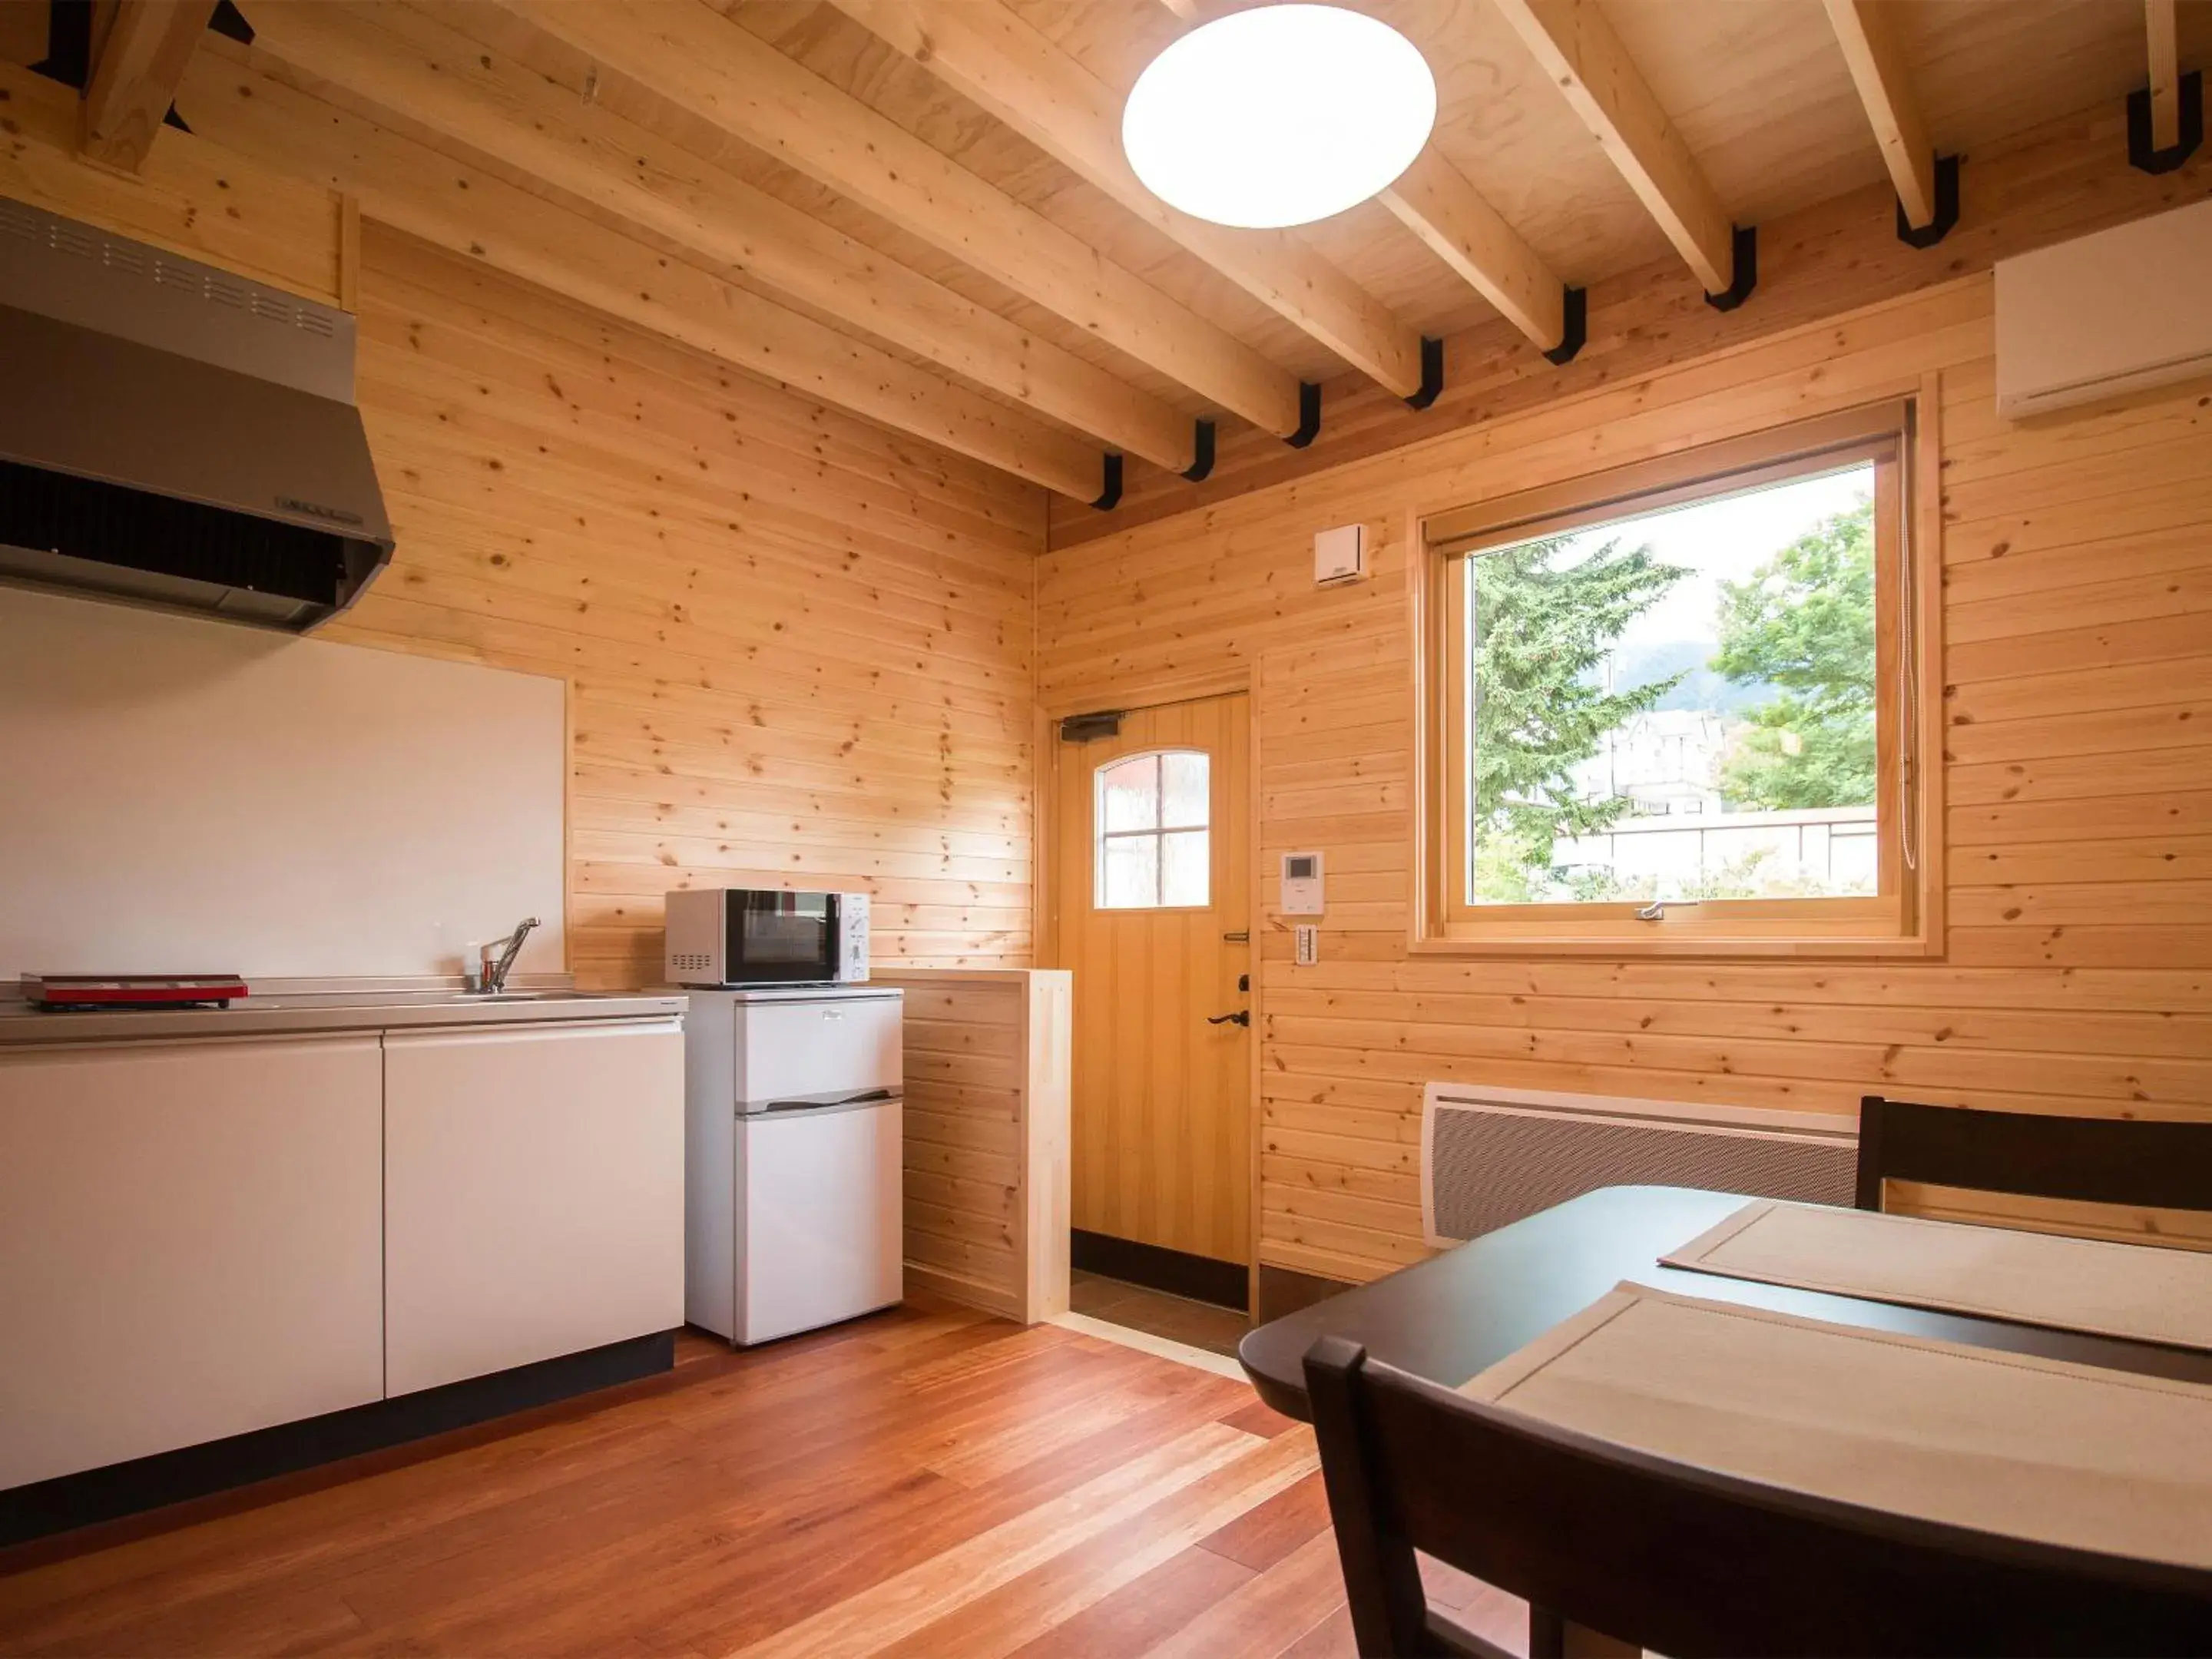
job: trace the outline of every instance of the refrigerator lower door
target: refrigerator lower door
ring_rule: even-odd
[[[896,1304],[902,1297],[902,1107],[896,1101],[875,1106],[811,1109],[740,1115],[737,1126],[737,1179],[739,1208],[735,1340],[747,1346],[818,1328]]]

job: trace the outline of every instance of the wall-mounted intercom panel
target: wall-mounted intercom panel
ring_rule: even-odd
[[[1284,854],[1282,860],[1280,908],[1284,915],[1321,915],[1325,909],[1322,854],[1316,851]]]

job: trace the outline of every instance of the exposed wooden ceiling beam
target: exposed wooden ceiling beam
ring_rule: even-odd
[[[1938,213],[1936,156],[1907,78],[1887,9],[1878,0],[1824,0],[1832,27],[1909,224],[1917,229],[1932,225]]]
[[[1594,0],[1494,0],[1501,11],[1710,295],[1728,294],[1735,285],[1734,229],[1708,180]]]
[[[1194,463],[1194,422],[1168,404],[637,125],[575,97],[518,63],[408,7],[307,4],[257,7],[258,48],[368,100],[371,106],[563,191],[668,242],[708,267],[735,271],[1122,449],[1179,472]]]
[[[611,316],[684,343],[757,376],[1085,501],[1108,493],[1105,460],[1093,446],[939,375],[601,226],[565,208],[241,64],[210,56],[193,69],[187,87],[196,131],[257,161],[357,195],[364,215]]]
[[[1402,398],[1419,394],[1424,381],[1420,335],[1304,240],[1285,231],[1231,229],[1183,214],[1165,204],[1140,181],[1127,161],[1120,137],[1123,95],[997,0],[832,0],[840,10],[1061,162],[1073,172],[1233,282],[1351,365]]]
[[[949,157],[697,0],[501,0],[509,10],[771,157],[827,185],[1265,430],[1286,438],[1302,428],[1304,401],[1296,377],[957,163]]]
[[[1568,331],[1565,284],[1453,165],[1431,146],[1377,199],[1438,257],[1544,352],[1561,349]]]
[[[122,0],[111,15],[97,13],[97,52],[83,97],[81,153],[88,159],[134,173],[141,167],[170,107],[188,64],[214,12],[216,0]]]
[[[2175,0],[2145,0],[2148,46],[2149,105],[2152,148],[2161,150],[2172,149],[2180,142],[2181,126],[2180,73]]]

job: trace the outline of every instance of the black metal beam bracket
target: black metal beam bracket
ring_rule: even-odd
[[[1284,441],[1293,448],[1304,448],[1311,443],[1320,430],[1322,417],[1322,386],[1316,382],[1301,382],[1299,386],[1301,421],[1298,428]]]
[[[1110,510],[1117,505],[1123,493],[1123,456],[1118,453],[1108,453],[1103,458],[1103,488],[1100,495],[1089,503],[1095,508],[1103,511]]]
[[[1732,228],[1733,280],[1729,288],[1723,293],[1706,292],[1705,303],[1720,311],[1730,311],[1741,306],[1754,289],[1757,283],[1757,229],[1755,226],[1738,226]]]
[[[1934,171],[1935,216],[1928,226],[1916,228],[1911,224],[1901,198],[1896,207],[1896,229],[1899,240],[1917,249],[1926,249],[1940,242],[1958,222],[1960,213],[1960,155],[1936,156]]]
[[[2129,159],[2131,166],[2148,173],[2160,174],[2177,170],[2200,147],[2203,134],[2203,93],[2202,71],[2191,71],[2181,76],[2179,88],[2179,136],[2176,143],[2163,149],[2153,149],[2149,88],[2145,87],[2130,94],[2126,101]]]
[[[1215,464],[1217,435],[1215,422],[1208,419],[1200,419],[1194,422],[1194,462],[1179,475],[1185,480],[1194,483],[1201,481],[1209,476]]]
[[[1564,289],[1563,317],[1563,336],[1559,344],[1541,354],[1550,363],[1563,366],[1572,360],[1587,342],[1587,293],[1584,288],[1568,286]]]
[[[1403,400],[1414,410],[1425,410],[1431,405],[1443,387],[1444,380],[1443,341],[1440,338],[1423,336],[1420,340],[1421,381],[1417,392]]]
[[[255,32],[233,0],[218,0],[208,27],[240,45],[251,46],[255,40]]]

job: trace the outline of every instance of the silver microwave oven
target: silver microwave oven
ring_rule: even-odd
[[[866,894],[731,888],[672,890],[665,897],[665,974],[670,983],[702,987],[736,987],[864,982],[869,978],[870,897]]]

